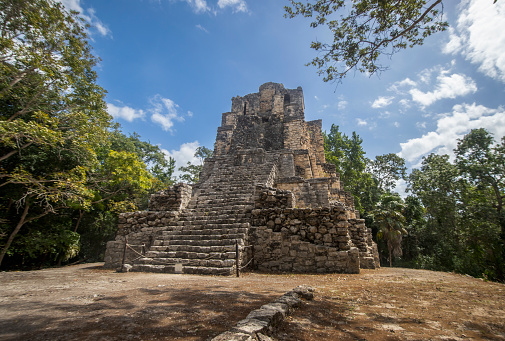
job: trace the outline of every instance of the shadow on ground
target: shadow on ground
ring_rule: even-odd
[[[84,296],[71,298],[80,303],[66,303],[62,302],[48,303],[34,299],[27,302],[19,302],[13,301],[7,304],[2,304],[2,309],[17,311],[17,316],[9,318],[0,317],[0,340],[146,340],[152,339],[163,340],[206,340],[232,327],[240,320],[246,317],[249,312],[274,299],[277,294],[256,294],[244,291],[231,291],[221,286],[209,286],[204,289],[177,289],[166,287],[155,289],[139,289],[131,295],[122,295],[106,297]]]

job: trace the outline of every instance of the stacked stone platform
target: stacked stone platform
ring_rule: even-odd
[[[370,232],[355,209],[352,195],[344,190],[334,165],[325,163],[321,120],[306,122],[304,117],[303,89],[285,89],[282,84],[266,83],[260,87],[259,93],[233,97],[231,112],[223,113],[222,124],[218,129],[213,157],[205,160],[199,182],[193,185],[178,184],[151,197],[149,211],[124,214],[120,216],[118,233],[115,241],[108,242],[105,260],[105,267],[120,267],[124,262],[132,271],[175,272],[199,274],[228,275],[236,271],[236,250],[239,245],[239,267],[254,260],[255,268],[267,272],[333,272],[356,273],[362,268],[374,268],[379,267],[377,249]]]

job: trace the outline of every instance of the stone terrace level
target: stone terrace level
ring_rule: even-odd
[[[232,99],[231,111],[222,114],[222,125],[218,128],[213,157],[205,160],[199,182],[193,185],[179,184],[152,196],[149,211],[122,214],[119,219],[119,229],[115,240],[108,243],[105,262],[106,267],[120,267],[123,262],[133,271],[173,272],[228,275],[235,271],[237,244],[239,249],[240,266],[247,266],[268,272],[329,272],[358,273],[360,268],[375,268],[379,265],[376,246],[371,237],[371,233],[355,210],[352,195],[344,190],[334,166],[325,162],[321,120],[305,122],[303,89],[285,89],[282,84],[266,83],[259,88],[259,92]]]

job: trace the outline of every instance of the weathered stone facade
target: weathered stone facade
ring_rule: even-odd
[[[375,268],[379,266],[376,246],[371,237],[371,233],[355,210],[352,195],[344,190],[334,165],[325,163],[321,120],[306,122],[304,117],[303,89],[285,89],[282,84],[268,83],[261,86],[258,93],[233,98],[231,112],[222,114],[222,126],[218,128],[213,158],[206,160],[198,183],[192,186],[180,184],[152,196],[149,211],[124,214],[120,216],[117,239],[108,243],[105,262],[107,267],[119,267],[123,261],[137,271],[176,272],[210,274],[231,274],[235,268],[238,247],[240,263],[262,271],[303,272],[329,272],[358,273],[360,268]],[[131,246],[125,248],[126,239]]]

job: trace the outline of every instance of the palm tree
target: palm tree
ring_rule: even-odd
[[[398,195],[387,193],[382,195],[380,200],[371,214],[375,223],[378,227],[379,231],[377,235],[378,239],[385,239],[387,243],[389,256],[389,264],[392,268],[392,255],[397,257],[402,255],[401,240],[402,242],[402,235],[407,233],[406,229],[404,228],[405,218],[402,213],[406,206]]]

